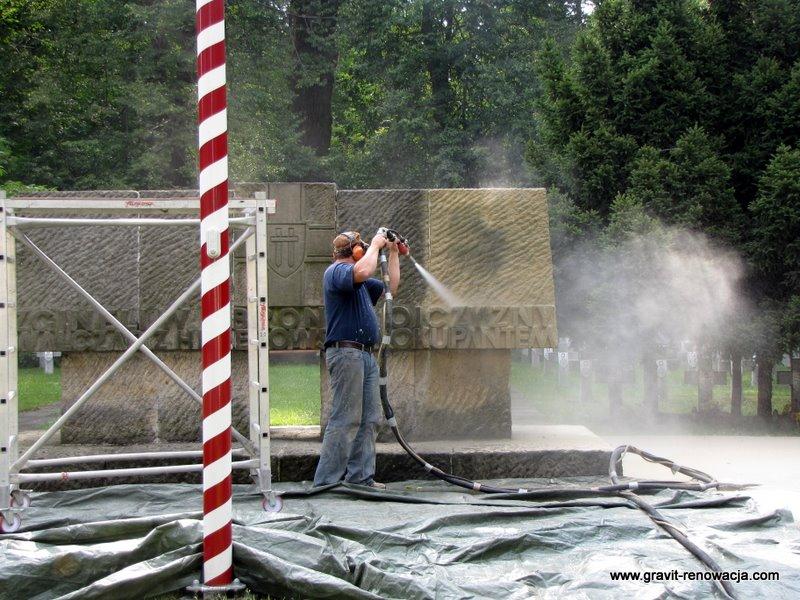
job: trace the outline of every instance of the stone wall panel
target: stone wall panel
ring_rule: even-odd
[[[395,229],[410,240],[412,255],[422,264],[426,264],[429,257],[428,222],[428,205],[424,190],[340,190],[337,194],[337,232],[350,230],[359,231],[364,239],[369,241],[380,226],[385,226]],[[401,286],[396,299],[396,303],[416,306],[423,303],[427,286],[408,260],[401,262],[402,278]]]
[[[149,360],[138,356],[132,358],[81,407],[73,417],[66,422],[61,431],[61,443],[80,444],[131,444],[153,442],[157,440],[157,429],[156,397],[166,385],[172,385],[164,375],[144,364]],[[63,411],[67,410],[116,359],[115,355],[107,353],[75,352],[62,356],[61,369],[61,394]],[[145,369],[148,376],[142,376]]]
[[[425,264],[434,276],[438,277],[468,306],[489,306],[554,305],[555,301],[546,196],[544,190],[516,189],[447,189],[425,191],[430,203],[430,258]],[[426,301],[435,305],[442,303],[430,289]]]
[[[511,347],[554,347],[556,338],[553,279],[545,191],[525,189],[339,190],[327,183],[237,184],[237,197],[250,197],[258,190],[277,201],[277,210],[268,223],[268,246],[271,347],[282,349],[319,348],[324,330],[322,275],[331,261],[331,240],[337,232],[354,228],[369,240],[379,226],[393,227],[409,238],[413,256],[456,294],[460,306],[446,307],[407,259],[402,261],[402,284],[395,304],[410,321],[397,332],[406,342],[390,354],[389,393],[403,431],[411,439],[504,437],[510,434],[509,376]],[[143,331],[198,275],[196,229],[83,227],[53,230],[31,230],[31,234],[48,253],[136,333]],[[104,351],[126,347],[120,335],[69,289],[19,247],[20,341],[21,350],[68,350],[62,370],[64,406],[68,406],[116,357]],[[114,443],[199,440],[200,413],[197,405],[143,357],[135,357],[64,429],[64,440]],[[193,298],[149,343],[192,386],[200,382],[200,358],[196,350],[200,345],[199,311]],[[236,348],[247,349],[244,249],[234,259],[233,323]],[[234,421],[245,433],[247,428],[246,352],[234,352]],[[195,190],[110,193],[106,196],[133,198],[196,197]],[[325,425],[330,404],[326,369],[322,363],[322,421]],[[66,193],[55,197],[103,197],[102,192]],[[384,427],[380,439],[392,439]]]

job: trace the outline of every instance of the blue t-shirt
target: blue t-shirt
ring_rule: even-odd
[[[384,290],[383,282],[372,277],[361,283],[354,283],[354,263],[334,263],[324,272],[323,289],[327,330],[325,345],[337,341],[353,341],[368,345],[377,345],[380,335],[380,330],[374,307]]]

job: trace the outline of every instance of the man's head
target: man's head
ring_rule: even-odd
[[[363,256],[368,246],[362,239],[359,232],[352,231],[348,231],[340,234],[333,239],[333,254],[334,260],[339,260],[351,258],[357,262]]]

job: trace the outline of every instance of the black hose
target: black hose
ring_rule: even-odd
[[[710,570],[718,573],[723,570],[716,561],[688,538],[684,532],[665,518],[660,512],[634,492],[639,491],[655,492],[667,489],[676,489],[701,492],[710,489],[741,489],[749,486],[721,483],[702,471],[690,467],[679,465],[669,459],[657,456],[629,445],[617,447],[612,453],[609,466],[609,475],[612,485],[587,488],[568,488],[514,489],[488,485],[444,471],[428,462],[413,450],[401,434],[388,397],[388,357],[393,327],[393,296],[391,292],[387,253],[382,248],[379,258],[385,294],[383,321],[383,336],[379,351],[380,397],[385,417],[398,443],[425,471],[442,480],[465,489],[491,494],[502,494],[521,499],[528,499],[568,495],[572,497],[593,496],[621,496],[641,510],[658,526],[677,541]],[[649,462],[665,466],[675,473],[684,474],[697,482],[646,480],[621,483],[618,474],[622,472],[622,459],[626,453],[635,454]],[[729,581],[714,580],[715,585],[725,597],[736,599],[737,595]]]

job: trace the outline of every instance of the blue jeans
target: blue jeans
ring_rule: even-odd
[[[348,482],[359,484],[369,484],[373,481],[376,459],[375,442],[381,417],[379,394],[379,369],[375,358],[371,353],[352,348],[327,348],[326,359],[332,394],[332,410],[325,430],[320,459],[314,476],[314,485],[319,486],[337,482],[343,479]]]

